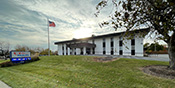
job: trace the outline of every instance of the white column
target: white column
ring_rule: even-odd
[[[70,55],[70,48],[68,46],[68,55]]]
[[[90,48],[90,54],[93,54],[93,48]]]
[[[83,55],[87,54],[86,53],[86,47],[83,47]]]
[[[64,55],[66,55],[66,50],[67,52],[66,48],[66,45],[64,43]]]

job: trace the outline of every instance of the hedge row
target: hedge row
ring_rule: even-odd
[[[30,58],[32,59],[28,61],[24,61],[24,63],[13,63],[10,61],[4,62],[0,64],[0,67],[8,67],[17,65],[22,64],[28,63],[40,60],[39,57],[40,56],[36,54]]]
[[[151,54],[168,54],[168,52],[166,51],[154,51],[148,52],[148,51],[144,53]]]

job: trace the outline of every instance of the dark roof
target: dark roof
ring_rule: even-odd
[[[114,33],[102,35],[89,37],[77,39],[75,39],[64,41],[55,42],[54,44],[60,44],[64,43],[75,42],[84,40],[95,39],[105,37],[116,36],[126,33],[124,32],[116,32],[118,33]],[[143,29],[131,31],[130,32],[138,33],[141,32],[148,32],[149,30],[149,28],[145,28]]]

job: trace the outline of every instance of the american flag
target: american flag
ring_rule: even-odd
[[[55,27],[56,26],[54,22],[50,21],[49,22],[49,27]]]

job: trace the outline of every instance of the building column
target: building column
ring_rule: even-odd
[[[90,54],[93,54],[93,48],[90,48]]]
[[[68,46],[68,55],[70,55],[70,48]]]
[[[83,55],[86,55],[86,47],[83,47]]]

